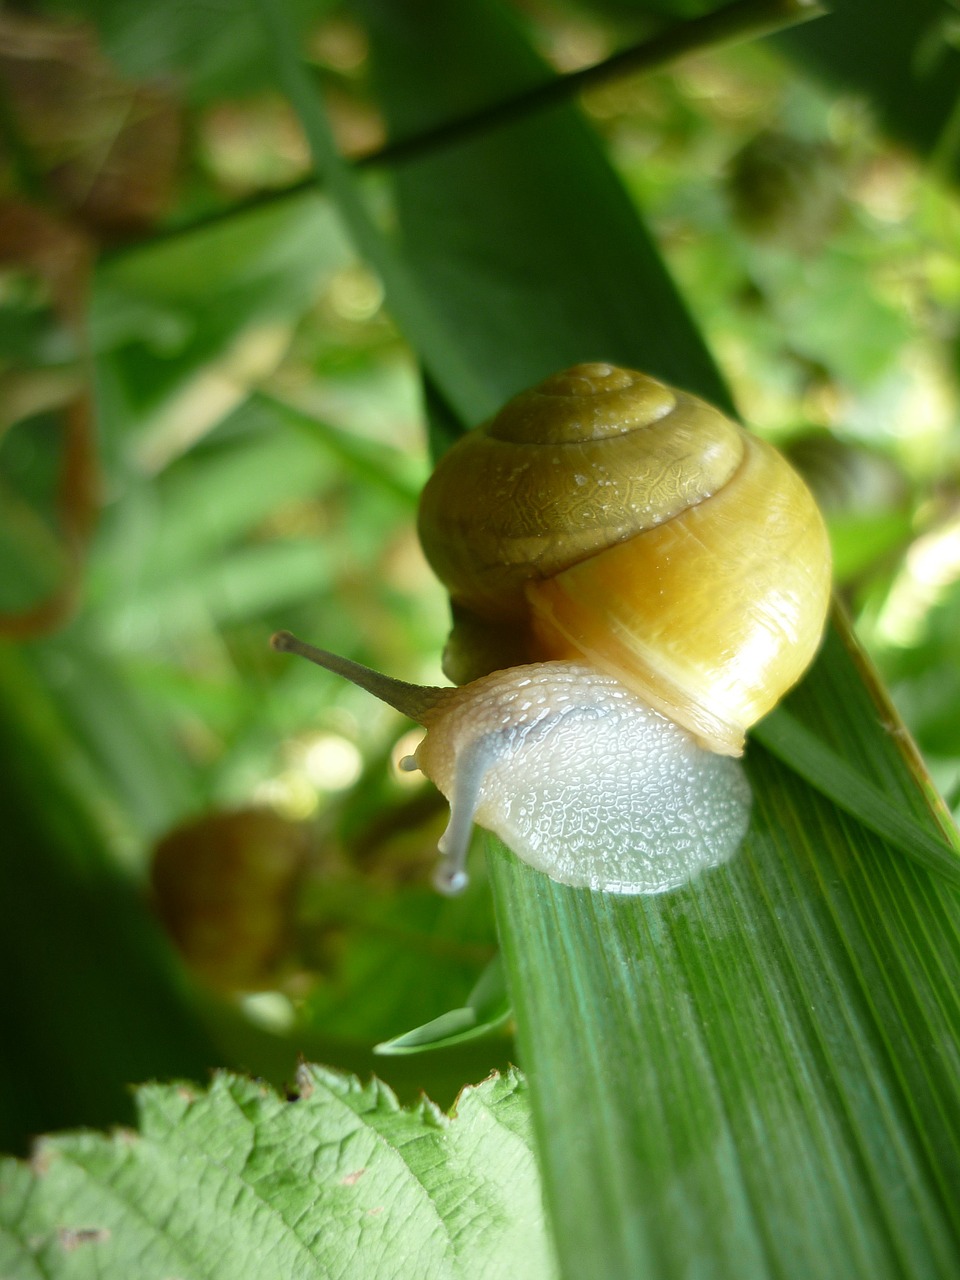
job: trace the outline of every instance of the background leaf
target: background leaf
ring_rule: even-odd
[[[76,790],[65,787],[57,765],[70,750],[69,739],[51,707],[38,717],[39,699],[32,699],[28,674],[0,650],[0,684],[5,694],[0,736],[5,766],[0,776],[5,827],[3,889],[0,895],[0,958],[8,975],[0,1001],[5,1050],[0,1056],[0,1148],[21,1150],[27,1134],[72,1123],[79,1113],[96,1125],[125,1120],[132,1114],[129,1081],[156,1074],[203,1076],[218,1056],[193,1009],[157,927],[106,851],[112,816],[98,805],[96,788],[81,770]],[[31,734],[10,709],[30,705]]]
[[[728,394],[626,194],[575,109],[564,105],[539,118],[513,123],[484,138],[402,166],[394,180],[405,257],[436,310],[469,353],[470,361],[497,403],[559,368],[583,359],[601,358],[627,364],[641,346],[650,372],[676,384],[697,389],[717,404],[730,406]],[[430,3],[418,13],[370,0],[360,0],[369,22],[377,84],[392,132],[403,138],[539,81],[546,69],[522,42],[512,16],[502,7]],[[536,157],[538,198],[530,199],[530,157]],[[428,65],[432,68],[429,93],[420,84]]]
[[[891,0],[866,3],[862,0],[834,0],[830,24],[816,24],[777,36],[777,42],[790,56],[829,79],[867,94],[889,133],[934,159],[945,175],[956,181],[960,159],[957,130],[957,87],[960,64],[954,7],[939,0],[921,0],[906,6]]]

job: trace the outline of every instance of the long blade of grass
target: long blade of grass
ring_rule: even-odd
[[[751,735],[835,804],[900,851],[943,877],[956,888],[960,888],[960,858],[956,849],[944,840],[933,835],[889,801],[881,790],[867,782],[861,773],[838,754],[830,750],[812,733],[781,707],[776,709]]]

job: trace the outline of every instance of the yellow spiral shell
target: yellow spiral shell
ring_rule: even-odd
[[[443,457],[422,494],[419,529],[426,556],[451,595],[455,625],[443,664],[449,677],[460,684],[501,667],[549,659],[581,659],[618,679],[714,751],[740,755],[746,729],[767,712],[798,679],[816,653],[830,596],[830,552],[823,521],[803,481],[779,453],[700,400],[635,371],[597,363],[574,366],[513,399],[493,419],[469,433]]]

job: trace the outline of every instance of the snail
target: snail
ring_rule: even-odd
[[[618,893],[662,893],[727,860],[741,843],[749,820],[750,791],[739,762],[747,730],[799,679],[818,649],[830,598],[830,551],[823,520],[806,486],[782,455],[704,402],[639,372],[595,362],[573,366],[512,399],[493,419],[468,433],[443,456],[422,494],[418,529],[427,558],[450,593],[454,626],[444,654],[444,672],[459,688],[406,685],[278,632],[273,647],[302,655],[360,684],[428,729],[409,766],[422,768],[452,803],[436,883],[445,892],[458,892],[466,883],[465,861],[474,822],[497,833],[518,856],[562,883]]]

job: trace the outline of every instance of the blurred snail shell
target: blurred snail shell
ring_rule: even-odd
[[[747,829],[751,794],[739,764],[746,729],[776,703],[807,667],[819,642],[829,597],[831,560],[823,522],[807,489],[783,457],[703,402],[644,375],[605,364],[577,365],[515,398],[493,420],[467,434],[441,461],[423,493],[419,531],[428,559],[450,592],[455,622],[443,668],[462,688],[427,688],[398,682],[280,632],[272,644],[342,674],[427,727],[428,733],[408,766],[422,768],[452,804],[436,885],[454,893],[466,884],[465,862],[474,821],[496,833],[523,859],[562,883],[619,893],[655,893],[674,888],[733,855]]]

